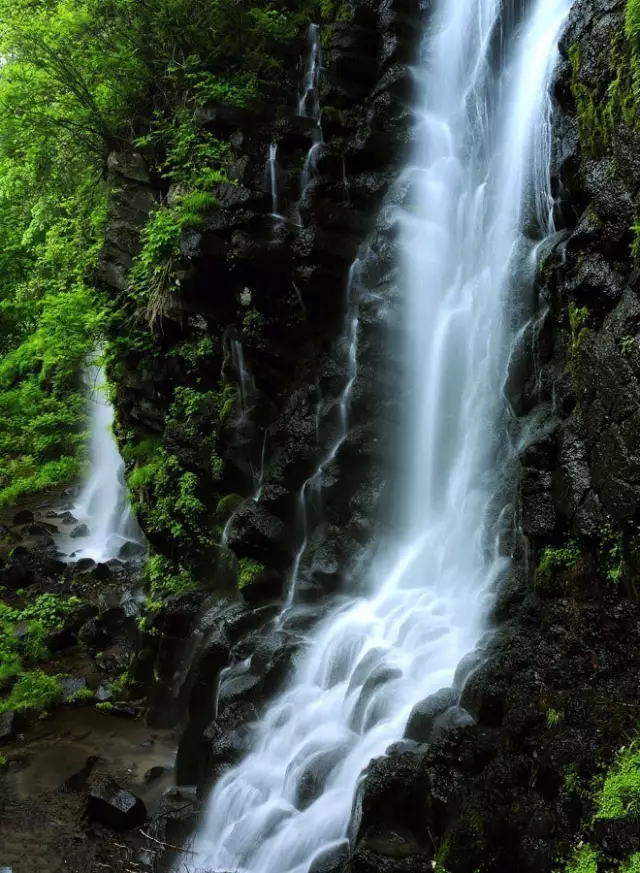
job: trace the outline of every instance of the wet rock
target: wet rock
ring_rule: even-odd
[[[20,720],[18,714],[11,711],[0,713],[0,744],[11,742],[16,736],[19,731]]]
[[[57,534],[58,530],[56,526],[42,521],[25,525],[22,529],[23,536],[36,537],[49,539],[51,534]]]
[[[132,541],[128,541],[121,546],[118,555],[119,559],[124,560],[131,560],[140,557],[146,553],[146,547],[138,543]]]
[[[134,720],[140,715],[140,711],[137,707],[121,703],[114,703],[109,713],[113,716]]]
[[[46,555],[41,564],[41,570],[44,575],[56,578],[61,576],[67,570],[67,564],[58,558]]]
[[[87,681],[84,678],[78,679],[71,677],[65,677],[60,680],[60,688],[63,702],[67,703],[74,702],[78,694],[88,689]]]
[[[457,693],[451,688],[442,688],[414,706],[410,715],[405,732],[405,738],[420,743],[425,743],[429,741],[437,718],[447,711],[457,703]]]
[[[14,525],[18,526],[24,524],[28,524],[34,522],[34,513],[30,510],[22,510],[14,516],[13,521]]]
[[[0,570],[0,584],[15,590],[28,587],[34,583],[35,579],[33,571],[21,560],[17,558],[12,558],[7,563],[5,567]]]
[[[430,742],[434,742],[448,731],[458,728],[471,726],[475,724],[473,717],[465,710],[456,705],[451,707],[436,717],[433,724],[430,735]]]
[[[75,539],[79,538],[83,538],[89,536],[90,532],[86,524],[80,524],[73,529],[70,533],[70,537]]]
[[[59,521],[65,525],[77,524],[77,520],[75,516],[69,511],[64,512],[58,516]]]
[[[85,557],[86,558],[81,558],[73,563],[72,567],[75,575],[85,574],[91,572],[96,567],[96,563],[93,559]]]
[[[108,682],[102,682],[99,686],[95,693],[95,697],[96,701],[101,702],[105,702],[110,700],[113,698],[113,694],[111,686]]]
[[[147,818],[146,808],[142,800],[129,791],[122,789],[112,777],[105,775],[95,780],[90,786],[87,799],[87,813],[90,819],[112,828],[126,830],[139,826],[145,822]]]
[[[167,768],[160,766],[154,766],[145,772],[143,779],[145,784],[148,785],[158,780],[167,772]]]
[[[109,640],[109,636],[105,629],[95,618],[91,618],[82,625],[78,631],[78,640],[85,645],[93,649],[100,649]]]

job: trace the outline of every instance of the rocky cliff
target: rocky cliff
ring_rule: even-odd
[[[152,633],[141,648],[135,674],[146,682],[155,670],[152,719],[184,727],[178,762],[178,782],[199,782],[200,793],[247,748],[247,726],[286,678],[304,628],[316,620],[328,595],[336,595],[378,529],[387,455],[395,419],[394,384],[380,385],[380,360],[393,355],[380,328],[379,303],[394,306],[392,230],[374,221],[400,165],[407,134],[412,61],[427,9],[411,0],[354,3],[352,20],[329,25],[322,33],[323,67],[318,81],[323,141],[317,141],[316,119],[298,117],[294,107],[267,103],[244,112],[209,106],[199,121],[233,149],[228,181],[214,192],[220,206],[200,230],[183,233],[178,284],[164,303],[150,350],[145,332],[113,361],[121,434],[132,467],[150,464],[135,448],[150,443],[163,457],[134,495],[151,543],[169,564],[168,575],[189,573],[196,590],[170,595],[151,614]],[[565,36],[556,84],[553,173],[559,230],[541,257],[538,275],[539,313],[511,391],[522,447],[518,513],[521,530],[513,545],[514,569],[494,608],[495,629],[478,659],[460,672],[460,704],[476,721],[434,738],[429,728],[446,702],[430,701],[422,734],[398,745],[368,768],[352,817],[353,856],[333,870],[418,872],[436,865],[447,871],[551,871],[570,859],[581,839],[601,856],[601,870],[613,869],[640,849],[636,817],[594,818],[593,784],[637,726],[640,623],[637,536],[640,466],[636,421],[640,407],[640,307],[633,247],[640,178],[637,122],[631,106],[630,47],[624,34],[625,0],[576,0]],[[101,279],[117,294],[124,288],[138,229],[156,199],[168,196],[142,155],[112,155],[110,170],[120,192],[114,198]],[[157,823],[159,838],[176,842],[193,825],[194,807],[170,796]],[[272,624],[293,580],[309,614],[292,626]],[[373,254],[365,295],[351,266],[366,243]],[[273,153],[277,154],[277,211],[270,185]],[[349,428],[343,431],[344,392],[349,391]],[[178,517],[170,496],[182,488]],[[323,513],[315,511],[314,494],[321,495]],[[357,340],[357,370],[349,345]],[[312,173],[304,175],[313,143]]]

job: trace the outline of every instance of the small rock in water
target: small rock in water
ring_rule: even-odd
[[[15,525],[19,525],[31,523],[34,521],[34,513],[30,510],[22,510],[15,515],[13,521]]]
[[[147,818],[146,808],[142,800],[130,792],[121,788],[112,777],[105,775],[95,780],[90,786],[87,799],[87,813],[91,819],[112,828],[121,829],[130,829],[144,823]]]
[[[166,772],[166,768],[161,766],[154,766],[145,772],[144,777],[144,781],[147,786],[158,779]]]
[[[111,686],[108,682],[103,682],[98,688],[95,694],[95,697],[98,702],[105,702],[110,700],[113,696]]]
[[[90,531],[86,524],[80,524],[72,530],[70,534],[71,538],[79,538],[89,536]]]
[[[74,569],[75,573],[78,574],[89,572],[93,570],[97,566],[94,560],[90,558],[82,558],[75,562]]]
[[[60,515],[59,519],[61,523],[66,525],[71,524],[76,524],[77,520],[73,514],[69,511],[66,511]]]

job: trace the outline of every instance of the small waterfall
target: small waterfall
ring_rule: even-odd
[[[293,562],[286,605],[289,608],[295,601],[299,571],[302,559],[307,549],[311,530],[312,519],[320,516],[322,508],[322,479],[325,468],[334,459],[348,432],[348,406],[351,393],[357,374],[358,318],[358,296],[356,292],[359,276],[360,259],[356,258],[349,271],[347,282],[346,310],[343,340],[346,347],[344,354],[346,365],[346,380],[338,401],[339,419],[337,431],[319,465],[312,475],[303,483],[298,500],[298,513],[301,541]],[[318,408],[316,423],[316,439],[320,442],[321,402]]]
[[[284,216],[280,213],[278,186],[277,142],[272,142],[269,147],[268,156],[266,166],[266,183],[271,195],[271,216],[277,219],[283,220]]]
[[[417,77],[415,152],[399,187],[410,192],[405,206],[398,211],[405,320],[403,345],[410,396],[398,461],[405,470],[395,510],[396,541],[380,549],[372,571],[371,594],[342,604],[316,629],[287,689],[270,705],[255,728],[251,752],[221,777],[213,789],[190,866],[212,873],[307,873],[315,860],[349,849],[348,824],[357,783],[368,762],[401,737],[413,705],[443,686],[451,686],[458,663],[483,638],[486,610],[510,561],[498,548],[500,523],[512,517],[512,485],[507,474],[515,453],[507,431],[509,412],[503,391],[512,344],[530,312],[536,241],[550,232],[549,138],[551,73],[557,58],[556,45],[572,0],[437,0]],[[312,77],[307,76],[300,112],[307,111]],[[311,51],[309,70],[318,64]]]
[[[318,24],[310,24],[308,28],[307,37],[309,49],[307,64],[303,81],[303,87],[298,106],[298,115],[315,119],[319,121],[320,115],[320,106],[318,90],[318,80],[321,63],[320,30]]]
[[[241,410],[241,417],[239,422],[240,434],[249,447],[246,459],[247,468],[251,471],[253,490],[251,494],[247,499],[257,502],[260,498],[263,486],[265,467],[265,461],[268,437],[268,431],[264,429],[259,460],[255,464],[251,450],[256,441],[256,427],[252,417],[252,411],[255,399],[256,389],[254,379],[245,362],[243,346],[239,339],[232,337],[227,337],[228,347],[228,359],[233,380],[237,383]],[[238,510],[235,510],[227,520],[222,533],[221,544],[226,547],[230,528]],[[223,370],[223,381],[228,381],[229,376],[224,365]]]
[[[315,124],[312,133],[312,143],[307,153],[300,179],[300,201],[304,198],[305,192],[310,182],[316,174],[316,159],[322,144],[321,109],[318,86],[321,63],[320,30],[319,25],[311,24],[308,29],[307,37],[309,49],[307,65],[303,82],[303,90],[298,105],[298,115],[315,120]]]
[[[143,537],[131,512],[124,474],[124,463],[119,453],[112,430],[114,416],[112,407],[106,394],[107,385],[103,369],[93,363],[88,370],[90,414],[90,468],[85,484],[72,510],[78,522],[87,526],[90,535],[74,539],[63,537],[60,544],[61,550],[67,554],[73,553],[75,559],[90,558],[99,563],[118,557],[121,548],[125,543],[132,542],[143,546]]]

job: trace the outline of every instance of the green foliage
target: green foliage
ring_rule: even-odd
[[[254,560],[245,557],[238,562],[238,585],[241,590],[263,572],[265,568],[262,564]]]
[[[581,844],[575,851],[573,856],[569,863],[566,867],[564,873],[597,873],[598,869],[598,862],[599,854],[594,848],[588,845]]]
[[[546,722],[548,728],[553,728],[558,726],[562,724],[564,720],[564,713],[560,711],[550,708],[546,713]]]
[[[554,576],[557,572],[573,568],[577,563],[580,557],[580,551],[578,547],[573,544],[563,548],[549,547],[545,548],[534,575],[534,583],[536,587],[540,589],[547,588],[552,581]]]
[[[145,569],[145,576],[150,588],[152,599],[146,605],[147,611],[152,611],[156,608],[161,608],[162,602],[156,599],[172,594],[186,592],[195,588],[195,583],[191,573],[188,569],[180,568],[176,570],[175,566],[166,558],[160,555],[151,555]]]
[[[62,626],[68,616],[74,612],[81,601],[76,597],[62,598],[52,594],[42,594],[22,609],[10,608],[0,600],[0,691],[5,690],[15,679],[32,674],[25,672],[25,664],[35,664],[48,658],[49,654],[46,644],[46,639],[48,631]],[[23,629],[19,636],[16,633],[16,626],[20,622]]]
[[[109,713],[113,710],[113,704],[107,700],[103,702],[99,702],[95,704],[95,709],[100,712]]]
[[[640,873],[640,853],[635,853],[622,865],[621,869],[621,873]]]
[[[585,307],[579,307],[571,300],[568,306],[569,320],[572,340],[571,355],[575,356],[579,349],[580,344],[588,331],[589,310]]]
[[[61,700],[62,694],[60,684],[57,678],[37,670],[20,675],[7,698],[0,700],[0,712],[11,711],[20,711],[29,709],[40,710],[45,710],[49,709]]]
[[[608,772],[601,790],[596,798],[596,818],[605,819],[614,819],[629,816],[640,819],[640,743],[636,742],[629,747],[621,750],[612,769]]]
[[[68,702],[75,703],[80,703],[92,701],[94,698],[94,693],[91,689],[87,687],[83,687],[71,695]]]

